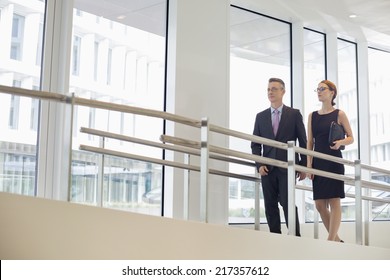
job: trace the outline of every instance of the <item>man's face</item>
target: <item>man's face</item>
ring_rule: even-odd
[[[281,103],[285,92],[285,90],[280,83],[276,82],[271,82],[268,84],[268,88],[267,90],[268,94],[268,98],[271,103]]]

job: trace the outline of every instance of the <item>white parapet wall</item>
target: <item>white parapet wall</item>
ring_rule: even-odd
[[[13,259],[55,259],[62,260],[66,259],[115,260],[123,259],[130,260],[187,260],[191,259],[226,260],[249,260],[253,259],[284,260],[294,259],[298,260],[309,259],[318,260],[390,259],[390,249],[373,246],[364,246],[347,243],[330,242],[325,240],[316,240],[310,237],[295,237],[220,225],[216,225],[151,216],[64,202],[4,193],[0,193],[0,260]],[[387,232],[383,232],[384,238],[389,234],[387,225]]]

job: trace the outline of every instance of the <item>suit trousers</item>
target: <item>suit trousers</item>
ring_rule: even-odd
[[[264,195],[265,211],[266,217],[270,232],[277,233],[281,234],[281,221],[279,208],[278,203],[282,206],[284,214],[287,227],[288,227],[288,189],[287,187],[288,183],[287,172],[276,167],[271,167],[268,175],[261,177],[262,183],[263,197]],[[298,210],[296,206],[296,236],[300,236],[300,226],[298,216]]]

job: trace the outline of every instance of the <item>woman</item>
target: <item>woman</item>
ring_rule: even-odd
[[[328,80],[322,80],[319,84],[316,90],[319,100],[322,104],[321,109],[310,114],[308,120],[308,134],[307,149],[319,152],[338,157],[342,157],[340,146],[352,144],[354,140],[350,124],[346,114],[341,110],[334,108],[337,91],[335,84]],[[343,242],[338,235],[338,231],[341,223],[341,198],[345,198],[344,183],[343,181],[333,179],[312,174],[308,174],[308,178],[313,180],[313,198],[315,201],[316,208],[320,214],[322,221],[328,232],[328,240]],[[344,175],[344,166],[341,164],[325,160],[315,157],[307,156],[307,167]],[[346,134],[346,138],[334,142],[333,147],[328,144],[330,123],[335,121],[342,125]]]

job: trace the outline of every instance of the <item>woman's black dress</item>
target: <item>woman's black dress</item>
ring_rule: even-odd
[[[330,125],[332,121],[337,121],[339,110],[337,109],[330,113],[321,115],[316,111],[312,113],[312,120],[311,122],[314,141],[314,150],[323,153],[338,157],[342,157],[342,154],[340,150],[331,150],[328,142]],[[343,181],[337,180],[316,175],[314,175],[313,184],[313,199],[315,200],[319,199],[340,198],[345,198],[344,183]],[[343,174],[345,173],[344,166],[345,165],[314,157],[313,158],[312,168],[334,173]]]

